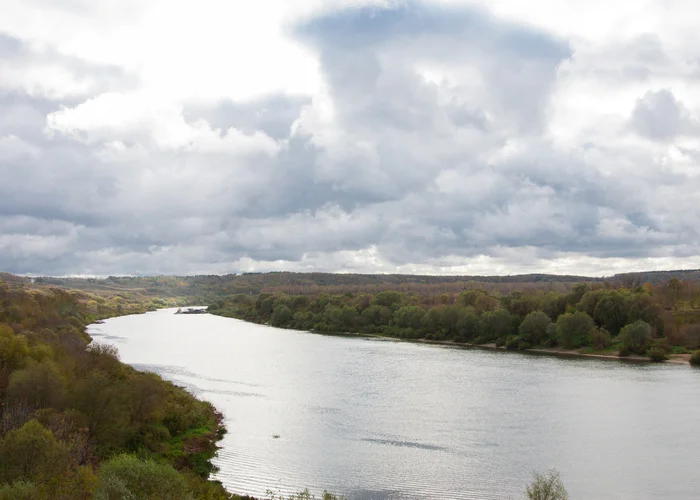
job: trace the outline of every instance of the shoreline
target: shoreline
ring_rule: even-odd
[[[619,361],[629,363],[642,363],[659,364],[670,363],[676,365],[689,365],[690,354],[669,354],[669,358],[661,362],[652,362],[649,357],[633,354],[622,358],[616,354],[582,353],[577,350],[569,350],[561,348],[534,348],[521,351],[514,350],[510,351],[503,346],[499,347],[493,343],[487,344],[477,344],[458,342],[447,340],[408,339],[376,334],[349,332],[322,332],[310,330],[298,330],[290,328],[276,327],[268,324],[249,321],[244,319],[210,313],[215,316],[239,320],[248,323],[286,330],[299,331],[319,335],[353,337],[372,338],[431,345],[438,345],[456,347],[467,349],[478,349],[501,352],[566,358],[597,359],[611,361]]]
[[[647,356],[631,355],[626,357],[622,357],[612,354],[581,353],[576,350],[568,350],[561,348],[553,348],[551,349],[539,348],[528,349],[523,351],[509,351],[503,346],[499,347],[494,344],[478,344],[462,343],[451,341],[437,341],[422,339],[409,340],[410,341],[426,344],[444,345],[467,348],[526,354],[547,356],[569,358],[587,358],[638,363],[646,363],[661,364],[665,363],[682,364],[689,364],[690,354],[671,354],[664,362],[654,363]]]

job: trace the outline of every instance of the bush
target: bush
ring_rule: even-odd
[[[526,495],[529,500],[568,500],[568,494],[557,470],[551,470],[546,473],[538,473],[534,475],[534,480],[526,489]]]
[[[505,344],[505,339],[503,338],[497,338],[495,342],[496,347],[503,347]]]
[[[619,349],[618,352],[618,356],[621,357],[627,357],[631,354],[629,349],[626,345],[622,345]]]
[[[601,350],[606,348],[611,345],[612,340],[611,336],[609,332],[603,328],[592,328],[589,334],[589,341],[592,346],[596,349]]]
[[[98,477],[98,482],[94,498],[98,500],[148,499],[159,500],[168,498],[177,499],[191,499],[192,495],[184,478],[170,465],[157,463],[151,460],[143,461],[134,456],[128,455],[120,455],[102,464]]]
[[[652,327],[644,321],[638,320],[636,322],[626,325],[621,331],[618,337],[629,350],[631,352],[642,354],[647,350],[652,338]]]
[[[524,341],[520,341],[518,345],[518,350],[520,351],[524,351],[532,348],[532,345],[528,342]]]
[[[520,339],[517,337],[510,337],[507,341],[505,345],[507,350],[517,350],[520,342]]]
[[[695,350],[691,355],[689,361],[690,364],[694,366],[700,366],[700,350]]]
[[[665,353],[662,349],[658,348],[652,348],[649,352],[649,356],[651,361],[654,362],[662,362],[667,359]]]

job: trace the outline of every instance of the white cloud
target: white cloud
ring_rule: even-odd
[[[267,0],[259,2],[132,0],[7,0],[0,18],[0,171],[0,223],[12,221],[0,244],[0,268],[22,272],[109,274],[136,272],[217,272],[276,269],[487,274],[546,271],[598,274],[634,269],[695,265],[699,244],[700,141],[698,137],[700,36],[694,26],[700,7],[688,0],[621,2],[439,0],[420,2],[397,0]],[[39,221],[57,221],[60,231]]]

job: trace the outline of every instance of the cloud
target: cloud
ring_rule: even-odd
[[[697,123],[693,123],[688,109],[676,99],[672,92],[666,89],[656,91],[648,91],[642,98],[638,99],[630,119],[630,124],[633,130],[641,136],[652,140],[663,141],[673,140],[679,135],[700,130]]]
[[[228,2],[131,2],[109,22],[91,2],[49,3],[35,0],[13,4],[0,28],[0,49],[9,77],[0,84],[0,269],[37,274],[173,274],[278,269],[375,272],[476,273],[554,272],[599,274],[652,267],[695,265],[699,243],[697,111],[700,101],[692,90],[697,78],[693,44],[679,44],[671,33],[686,31],[660,17],[657,34],[634,13],[622,33],[584,31],[557,6],[562,22],[557,25],[537,1],[527,14],[501,3],[459,2],[267,2],[248,13]],[[206,32],[185,23],[193,14],[213,22]],[[56,22],[42,32],[31,21],[33,12]],[[224,29],[224,20],[234,18],[242,30]],[[144,35],[160,27],[163,36],[153,42]],[[193,28],[185,37],[175,19]],[[133,26],[132,38],[125,37],[126,26]],[[117,9],[110,0],[101,7]],[[616,9],[610,16],[625,19]]]

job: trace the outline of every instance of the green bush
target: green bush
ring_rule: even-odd
[[[621,357],[627,357],[631,355],[629,348],[625,345],[621,345],[618,351],[618,356]]]
[[[495,343],[496,347],[503,347],[505,344],[505,339],[503,338],[499,338],[495,340]]]
[[[532,345],[528,342],[524,341],[520,341],[518,345],[518,351],[524,351],[532,348]]]
[[[510,337],[507,341],[505,345],[506,349],[509,350],[517,350],[520,342],[520,339],[517,337]]]
[[[660,348],[652,348],[649,352],[649,357],[651,361],[656,362],[661,362],[665,360],[666,358],[665,351]]]
[[[639,354],[645,353],[652,340],[652,327],[644,321],[639,320],[627,325],[620,332],[618,339],[632,352]]]
[[[689,361],[690,364],[694,366],[700,366],[700,350],[695,350],[691,355]]]
[[[184,478],[172,466],[149,460],[143,461],[132,455],[120,455],[104,463],[100,468],[97,487],[94,498],[98,500],[148,499],[157,500],[170,498],[175,499],[191,499],[192,495]]]

